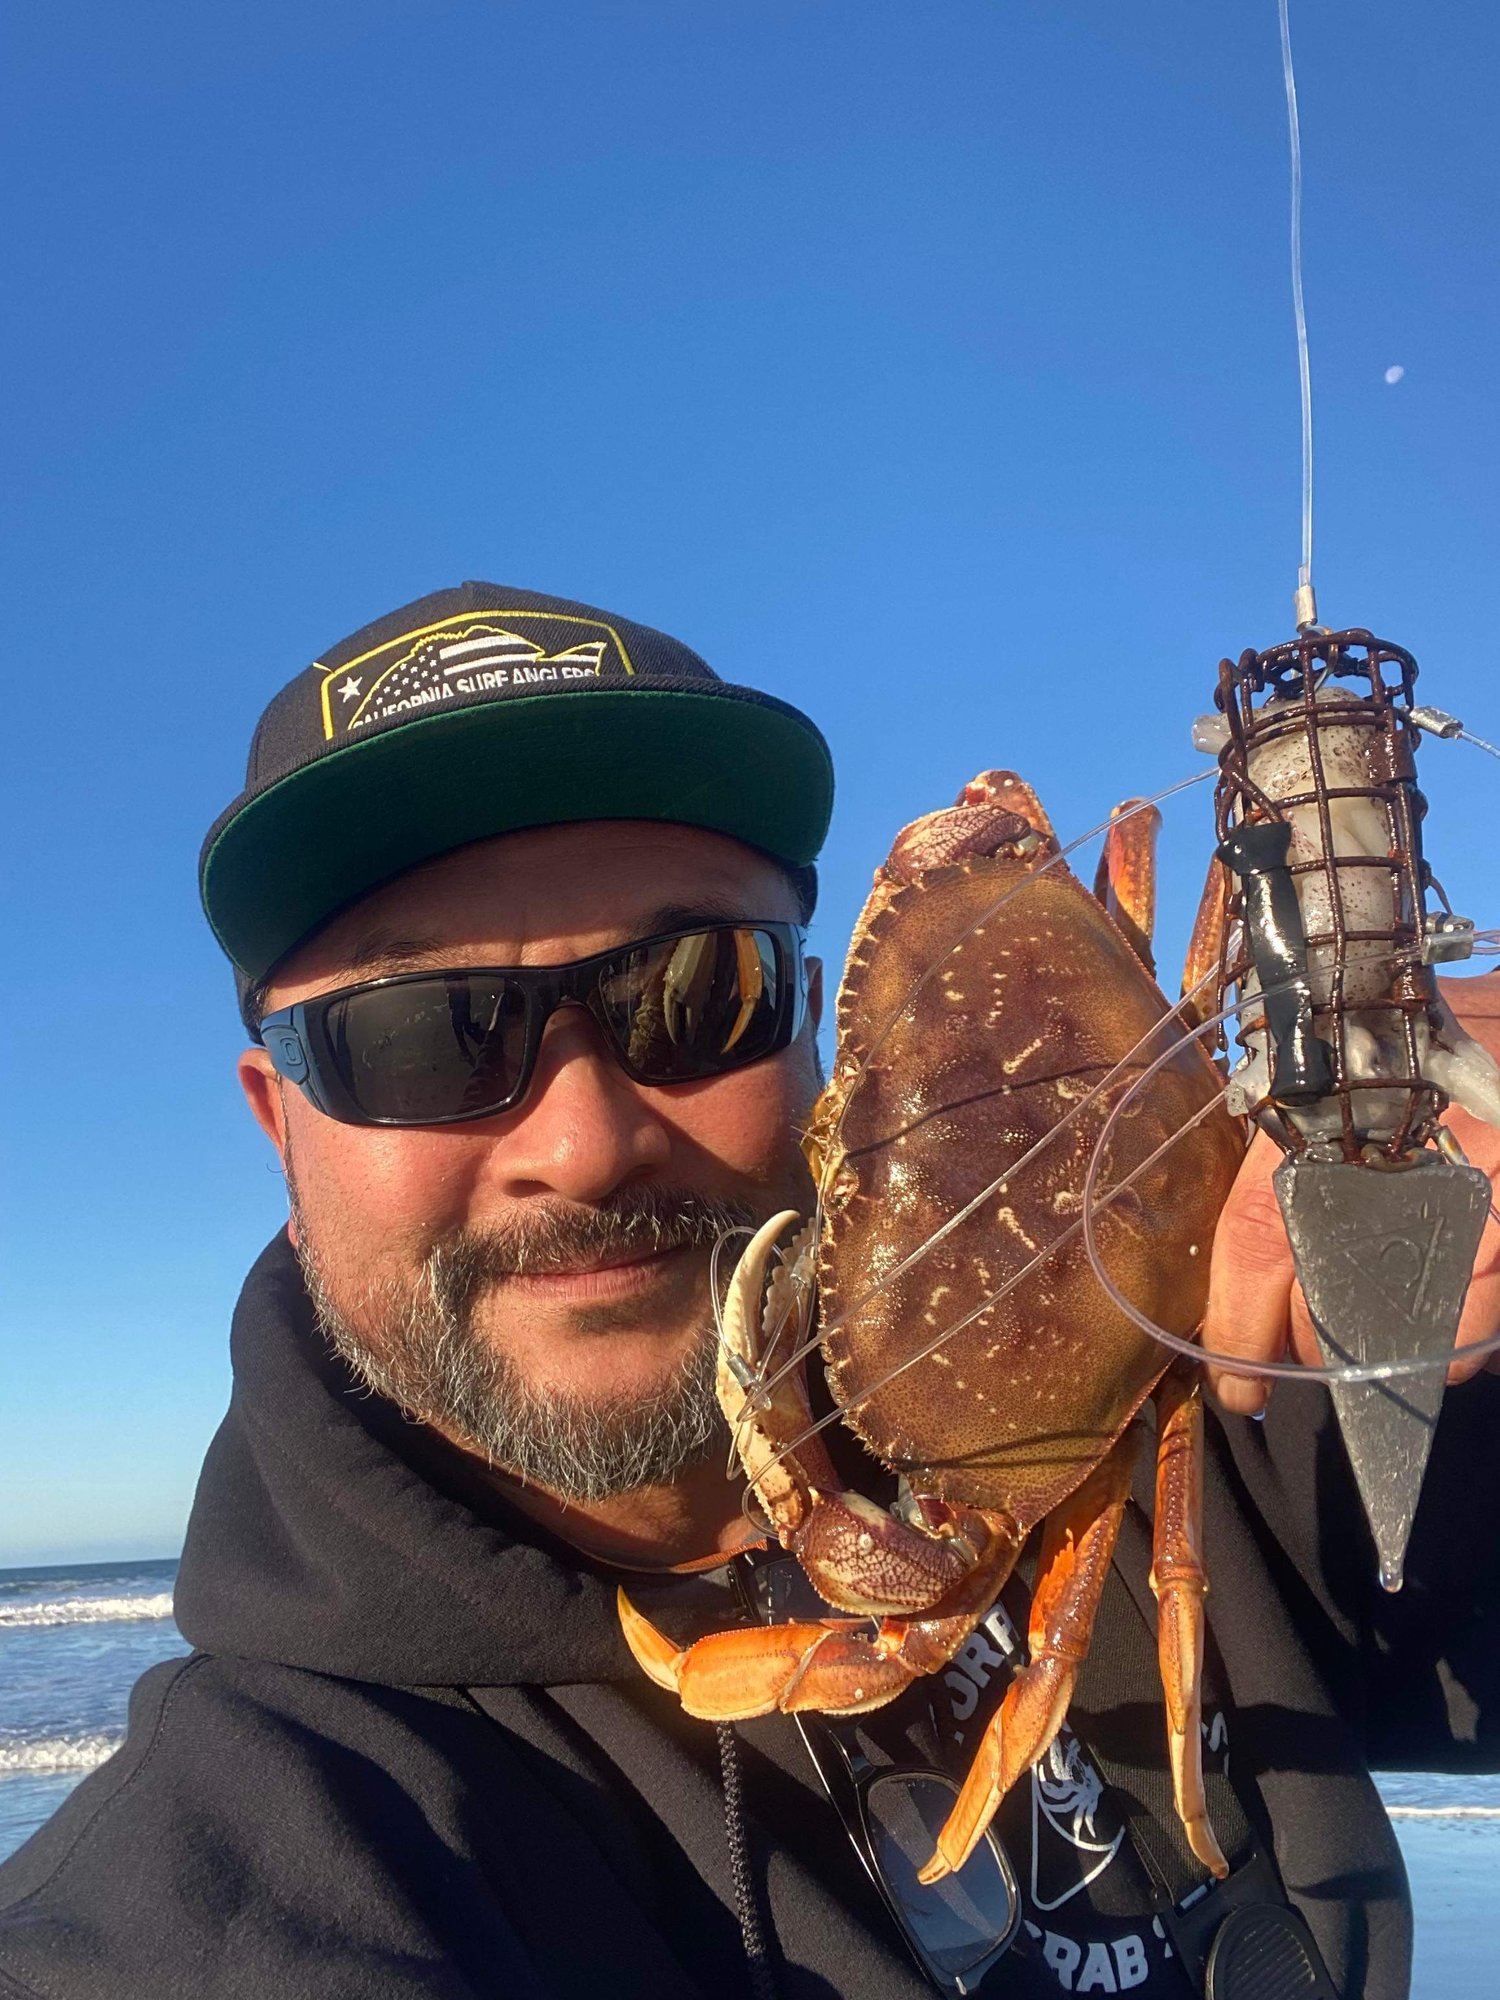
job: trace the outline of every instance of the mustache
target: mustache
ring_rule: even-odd
[[[563,1273],[597,1264],[691,1248],[710,1248],[727,1234],[756,1226],[763,1218],[753,1204],[710,1197],[690,1188],[649,1185],[618,1189],[594,1205],[552,1199],[528,1206],[523,1214],[479,1229],[461,1229],[436,1244],[427,1261],[443,1292],[454,1304],[506,1279]]]

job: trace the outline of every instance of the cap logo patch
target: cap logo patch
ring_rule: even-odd
[[[406,634],[336,668],[318,663],[325,739],[348,736],[369,724],[451,701],[464,702],[514,691],[633,675],[634,669],[619,633],[601,621],[519,609],[500,611],[478,620],[470,613]],[[528,635],[524,625],[538,621],[554,629],[539,639]],[[566,628],[582,628],[574,639]]]

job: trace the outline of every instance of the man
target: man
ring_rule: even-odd
[[[933,1991],[1201,1993],[1208,1945],[1242,1906],[1264,1924],[1249,1985],[1221,1949],[1216,1995],[1405,1992],[1411,1927],[1399,1856],[1367,1774],[1371,1761],[1463,1768],[1495,1763],[1500,1574],[1487,1524],[1500,1495],[1493,1377],[1450,1396],[1400,1599],[1385,1599],[1320,1392],[1281,1392],[1263,1424],[1211,1422],[1206,1535],[1215,1588],[1206,1729],[1212,1808],[1236,1866],[1227,1892],[1181,1873],[1147,1628],[1150,1480],[1132,1503],[1069,1728],[996,1822],[1021,1899],[1016,1927],[975,1877],[971,1904],[914,1904],[869,1782],[884,1773],[902,1810],[921,1797],[913,1757],[960,1771],[1018,1650],[1008,1596],[952,1663],[858,1733],[775,1715],[714,1732],[639,1674],[620,1641],[616,1584],[678,1636],[746,1621],[795,1582],[753,1544],[714,1400],[710,1267],[721,1239],[809,1196],[796,1138],[816,1088],[817,971],[800,953],[833,780],[822,737],[785,703],[725,685],[677,641],[579,604],[473,583],[412,604],[335,647],[275,698],[256,733],[246,788],[207,839],[204,907],[237,971],[249,1029],[239,1079],[287,1174],[292,1220],[252,1270],[234,1323],[234,1399],[205,1465],[178,1584],[178,1620],[196,1652],[143,1678],[124,1747],[0,1873],[0,1992],[59,2000],[255,1996],[904,1996]],[[1220,1230],[1209,1341],[1263,1356],[1299,1335],[1289,1268],[1257,1155]],[[1488,1266],[1460,1337],[1487,1334],[1498,1318]],[[1261,1393],[1238,1379],[1224,1393],[1246,1410]]]

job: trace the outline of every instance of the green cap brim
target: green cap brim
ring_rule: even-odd
[[[743,841],[796,868],[812,862],[825,838],[832,807],[833,771],[826,743],[805,717],[773,698],[715,683],[712,692],[634,688],[512,699],[421,718],[324,753],[228,813],[205,846],[200,878],[204,911],[227,956],[246,977],[256,980],[342,906],[412,866],[470,842],[525,828],[603,819],[645,819],[699,826]]]

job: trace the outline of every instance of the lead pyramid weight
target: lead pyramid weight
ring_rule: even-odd
[[[1326,1363],[1364,1365],[1423,1357],[1441,1363],[1452,1349],[1492,1194],[1484,1173],[1428,1153],[1407,1167],[1390,1171],[1299,1155],[1287,1158],[1273,1176],[1298,1275]],[[1389,1590],[1400,1589],[1407,1547],[1443,1394],[1444,1369],[1436,1365],[1386,1381],[1334,1382],[1330,1387],[1335,1412],[1376,1545],[1381,1583]]]

